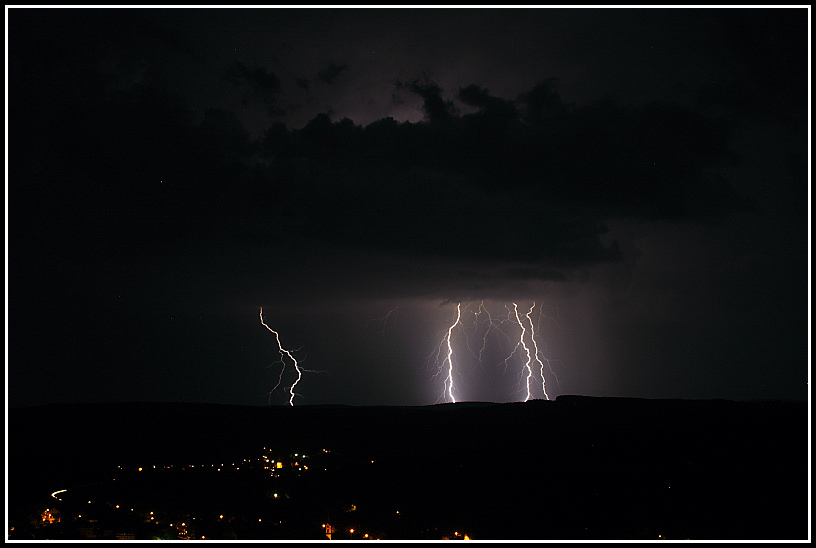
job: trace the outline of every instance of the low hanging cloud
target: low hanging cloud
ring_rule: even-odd
[[[397,90],[404,89],[419,95],[423,100],[423,110],[429,122],[436,124],[445,122],[457,113],[453,101],[442,99],[443,90],[437,83],[431,80],[424,73],[421,78],[417,78],[409,82],[404,82],[400,80],[393,81]]]
[[[730,128],[726,122],[670,104],[652,104],[630,107],[606,100],[580,107],[562,104],[550,81],[544,81],[512,102],[492,95],[489,90],[473,85],[459,89],[456,98],[477,111],[459,116],[452,101],[444,99],[442,87],[431,81],[419,79],[411,82],[397,82],[397,87],[422,96],[426,122],[412,123],[385,118],[363,127],[345,119],[333,124],[327,115],[319,115],[301,129],[272,128],[260,144],[269,159],[269,180],[282,182],[278,205],[299,217],[301,233],[312,239],[362,249],[397,252],[418,256],[518,262],[538,265],[549,279],[557,278],[552,268],[572,267],[621,259],[621,251],[614,242],[606,242],[606,220],[624,218],[685,221],[722,219],[729,211],[747,205],[719,173],[719,167],[736,160],[729,148]]]
[[[463,103],[469,106],[476,107],[488,115],[498,118],[503,118],[510,120],[518,116],[516,109],[512,102],[496,97],[490,95],[488,89],[472,84],[464,88],[460,88],[457,94],[457,98]]]
[[[270,115],[285,115],[285,110],[275,105],[281,89],[280,79],[273,73],[268,71],[263,67],[250,68],[240,62],[236,61],[227,66],[224,78],[245,90],[243,98],[244,103],[260,102],[266,106]]]
[[[59,149],[78,170],[66,175],[57,156],[42,156],[46,174],[75,177],[83,189],[86,163],[107,180],[128,181],[94,208],[77,203],[82,218],[68,219],[69,195],[56,219],[69,223],[77,239],[104,252],[150,253],[170,257],[180,248],[217,262],[222,255],[250,257],[275,248],[275,257],[336,257],[335,271],[359,258],[367,264],[388,256],[400,266],[386,272],[398,279],[409,265],[432,264],[422,272],[431,287],[491,288],[507,276],[520,281],[558,282],[591,265],[622,261],[628,248],[612,241],[607,222],[623,218],[712,222],[745,205],[718,168],[736,160],[729,149],[730,127],[722,120],[668,104],[624,106],[605,100],[579,107],[562,103],[551,81],[544,81],[512,101],[491,95],[490,90],[476,85],[461,87],[448,99],[440,86],[427,78],[398,84],[397,89],[422,98],[427,120],[413,123],[384,118],[363,127],[346,118],[333,123],[328,113],[318,115],[300,129],[273,122],[260,140],[253,141],[232,112],[212,109],[197,123],[182,102],[140,87],[72,112],[64,127],[52,127],[55,136],[64,134],[79,121],[98,120],[95,142],[79,139]],[[235,63],[227,73],[227,78],[274,106],[281,86],[272,72]],[[454,100],[476,111],[460,115]],[[146,179],[161,189],[143,192]],[[51,237],[55,245],[69,245],[68,240]],[[129,130],[117,133],[113,120]],[[307,274],[319,278],[324,266]],[[106,226],[110,219],[124,220],[113,227]]]
[[[342,65],[338,65],[333,62],[329,62],[328,66],[324,69],[320,71],[317,75],[318,79],[329,85],[333,84],[342,72],[348,68],[348,66],[344,64]]]

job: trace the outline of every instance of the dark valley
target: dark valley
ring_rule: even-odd
[[[342,539],[806,539],[808,535],[808,403],[801,401],[652,400],[561,396],[555,400],[518,403],[462,403],[417,407],[286,406],[262,407],[180,403],[122,403],[49,405],[8,409],[8,539]]]

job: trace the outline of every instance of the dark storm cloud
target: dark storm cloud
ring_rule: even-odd
[[[236,61],[226,67],[224,78],[229,81],[239,86],[248,88],[243,99],[245,103],[258,101],[267,106],[270,115],[284,115],[286,111],[276,105],[281,88],[280,81],[274,73],[268,71],[263,67],[250,68],[240,62]]]
[[[547,269],[531,266],[521,266],[506,269],[502,274],[502,278],[518,279],[523,280],[555,280],[560,281],[565,279],[564,273],[560,271],[551,269]]]
[[[401,95],[395,92],[392,92],[391,96],[391,100],[392,104],[397,105],[401,105],[406,103],[405,98]]]
[[[457,97],[460,101],[469,106],[476,107],[482,111],[487,116],[491,116],[500,119],[505,119],[509,120],[517,116],[516,109],[512,103],[501,98],[491,96],[488,89],[472,84],[464,88],[460,88],[458,92]]]
[[[426,74],[409,81],[395,81],[394,92],[421,97],[426,122],[412,123],[385,118],[362,127],[347,119],[333,122],[329,113],[316,116],[299,130],[272,123],[262,139],[254,143],[232,111],[210,108],[197,118],[182,98],[154,86],[138,83],[109,92],[62,97],[42,120],[42,134],[28,136],[26,180],[49,181],[39,192],[62,198],[39,227],[22,221],[48,249],[85,249],[105,253],[149,253],[170,257],[184,249],[188,256],[215,257],[273,245],[301,255],[310,249],[338,249],[368,257],[386,254],[446,264],[445,273],[423,272],[448,280],[443,286],[491,287],[507,276],[520,280],[560,280],[570,269],[622,259],[623,253],[608,237],[607,221],[624,217],[644,219],[717,220],[742,203],[718,168],[734,160],[729,148],[730,126],[723,120],[664,103],[624,106],[607,99],[579,107],[562,102],[553,79],[544,80],[511,100],[492,95],[491,90],[476,84],[457,87],[451,95]],[[265,104],[272,113],[282,113],[281,83],[275,73],[236,61],[228,65],[222,76],[246,92],[245,99]],[[42,81],[63,79],[39,68],[21,79],[42,94]],[[137,55],[117,60],[116,74],[139,70],[141,58]],[[330,63],[320,79],[333,83],[347,66]],[[454,100],[469,108],[468,114],[459,114]],[[485,264],[505,265],[501,271],[485,270]],[[19,215],[34,214],[24,206],[14,212]],[[73,180],[72,192],[58,181]],[[467,262],[472,265],[460,271],[453,265]],[[65,142],[63,135],[82,136]],[[29,101],[22,92],[15,101]]]
[[[479,110],[459,117],[442,99],[443,89],[431,82],[398,83],[424,97],[428,122],[399,123],[389,117],[363,127],[347,119],[332,123],[328,115],[319,115],[301,129],[270,128],[261,146],[271,161],[268,174],[272,181],[289,182],[278,196],[277,205],[301,218],[301,234],[335,245],[364,249],[387,250],[419,256],[474,258],[489,260],[545,261],[549,265],[581,265],[618,259],[622,256],[616,245],[602,242],[607,230],[603,220],[617,218],[713,220],[744,204],[717,170],[735,159],[729,148],[730,128],[723,120],[707,117],[676,106],[658,103],[626,108],[606,99],[581,108],[563,105],[549,83],[539,84],[518,99],[519,108],[477,86],[461,87],[457,98]]]
[[[297,86],[307,91],[309,90],[310,82],[311,81],[307,78],[297,78],[296,81]]]
[[[337,65],[333,62],[330,62],[326,68],[322,70],[318,73],[318,79],[329,85],[333,84],[338,77],[343,71],[347,69],[347,65]]]
[[[421,78],[417,78],[410,82],[403,82],[397,79],[394,83],[397,89],[406,89],[422,97],[423,101],[423,111],[428,121],[434,124],[444,122],[454,115],[456,111],[453,101],[442,99],[443,89],[435,82],[429,79],[424,74]]]
[[[77,98],[63,98],[60,109],[50,109],[48,115],[29,115],[28,122],[37,121],[37,136],[15,145],[27,150],[30,161],[16,162],[12,170],[16,182],[10,193],[17,205],[13,213],[17,251],[51,254],[56,264],[80,262],[95,267],[118,258],[148,256],[175,257],[219,237],[230,218],[238,215],[236,200],[221,199],[233,191],[230,181],[247,180],[247,163],[254,150],[247,133],[231,111],[209,108],[198,122],[182,98],[152,87],[136,84],[128,89]],[[16,127],[22,121],[13,115],[9,123]],[[29,100],[23,93],[17,97],[24,103]]]
[[[510,102],[477,85],[462,86],[454,96],[476,112],[460,115],[439,85],[424,76],[396,87],[421,96],[427,121],[416,123],[382,119],[363,127],[345,119],[333,123],[329,114],[318,115],[299,130],[273,123],[259,142],[253,142],[232,111],[209,108],[197,122],[184,101],[170,93],[139,85],[104,96],[65,99],[62,117],[48,119],[49,129],[39,143],[44,152],[36,159],[52,177],[67,166],[86,196],[69,198],[54,218],[66,221],[76,212],[100,211],[79,219],[74,232],[106,249],[150,250],[164,255],[181,246],[205,252],[229,241],[241,247],[284,241],[304,250],[310,245],[438,260],[504,262],[517,264],[508,272],[520,278],[559,279],[562,269],[621,259],[621,250],[606,240],[606,221],[625,216],[646,219],[718,219],[741,202],[717,168],[733,159],[729,149],[730,127],[721,120],[665,104],[622,106],[608,100],[579,107],[563,104],[550,81],[544,81]],[[236,62],[228,66],[225,77],[274,109],[281,84],[273,73]],[[57,145],[58,136],[80,131],[87,137]],[[113,219],[120,220],[107,232],[99,230]],[[96,173],[94,180],[83,180],[83,173]],[[122,185],[115,188],[103,182],[115,180]]]
[[[518,102],[524,108],[524,119],[531,123],[540,123],[546,118],[552,117],[564,108],[559,95],[556,90],[557,79],[553,78],[549,78],[538,83],[529,91],[519,95]]]
[[[242,63],[236,61],[227,67],[225,78],[238,84],[247,84],[261,93],[269,95],[280,92],[280,80],[272,73],[268,73],[264,67],[257,67],[253,69],[248,68]]]

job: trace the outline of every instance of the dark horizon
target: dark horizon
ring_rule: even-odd
[[[428,408],[442,406],[460,407],[491,406],[498,405],[554,403],[559,399],[573,399],[625,401],[694,402],[723,402],[752,404],[775,403],[802,403],[807,400],[789,399],[756,399],[734,400],[723,398],[704,398],[696,399],[674,398],[649,398],[622,396],[596,396],[573,394],[561,394],[549,400],[536,398],[526,401],[472,401],[466,400],[454,402],[444,402],[414,405],[394,404],[364,404],[360,405],[337,403],[300,403],[296,406],[290,406],[286,403],[274,405],[259,404],[224,403],[201,401],[145,400],[80,402],[74,401],[52,402],[28,405],[9,405],[8,409],[24,409],[39,408],[51,406],[69,406],[78,405],[82,406],[123,405],[162,405],[167,404],[262,408],[273,407],[306,407],[314,409],[319,408]]]
[[[156,403],[70,404],[57,416],[50,407],[14,409],[9,413],[8,514],[11,539],[38,539],[133,538],[137,540],[186,538],[224,540],[322,539],[327,521],[338,529],[333,538],[432,539],[467,535],[474,540],[661,540],[802,540],[809,538],[808,473],[806,402],[749,402],[560,397],[555,401],[515,402],[489,405],[443,404],[421,407],[297,406],[257,407],[220,404]],[[62,517],[61,523],[46,524],[40,516],[56,508]],[[195,524],[195,534],[172,525]],[[56,416],[66,427],[48,428]]]
[[[573,395],[659,399],[806,400],[810,399],[808,27],[810,8],[486,8],[157,9],[8,8],[6,408],[62,402],[143,401],[209,402],[236,405],[422,405],[461,400],[505,402]]]

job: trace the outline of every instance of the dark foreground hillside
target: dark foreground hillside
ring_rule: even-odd
[[[497,539],[806,539],[808,535],[808,412],[806,402],[758,402],[651,400],[562,396],[556,400],[505,404],[458,403],[423,407],[349,407],[339,406],[261,407],[168,403],[127,403],[52,405],[8,410],[8,508],[12,538],[132,538],[325,539],[327,530],[336,538],[432,539],[449,538]]]

